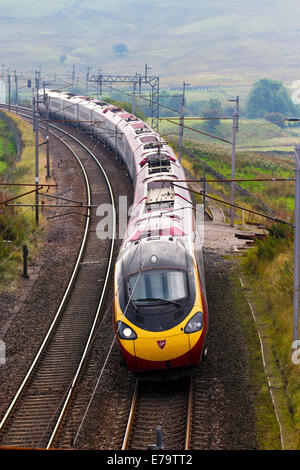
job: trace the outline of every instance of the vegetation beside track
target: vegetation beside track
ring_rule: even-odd
[[[294,181],[287,181],[261,182],[241,182],[235,183],[240,187],[235,190],[235,204],[257,212],[272,215],[284,220],[290,221],[294,205]],[[203,178],[205,171],[207,180],[223,179],[231,179],[231,149],[218,144],[205,144],[190,140],[184,140],[183,146],[182,163],[191,176],[197,179]],[[294,178],[294,161],[293,154],[287,153],[279,153],[265,154],[257,152],[238,151],[236,157],[236,164],[235,179],[242,179]],[[207,183],[207,194],[230,202],[231,183],[220,183]],[[268,225],[267,220],[261,217],[245,212],[244,221],[254,222]],[[243,220],[242,210],[235,209],[236,224],[242,224]],[[228,216],[230,212],[229,206],[225,204],[220,204],[224,212]],[[176,142],[171,141],[172,147],[177,151],[178,146]]]
[[[252,317],[249,305],[245,296],[245,292],[240,282],[240,275],[244,280],[245,275],[241,270],[238,258],[230,257],[234,265],[231,276],[233,311],[237,312],[238,320],[241,326],[247,349],[248,359],[248,371],[255,413],[256,425],[256,433],[259,450],[281,450],[280,431],[271,397],[263,362],[262,358],[261,349],[257,327]]]
[[[300,449],[300,365],[292,362],[293,324],[293,231],[285,226],[275,224],[272,228],[270,235],[266,240],[257,242],[256,247],[248,251],[242,260],[241,267],[246,284],[249,288],[249,293],[254,310],[259,318],[259,328],[262,336],[266,355],[266,361],[269,366],[272,379],[275,384],[275,391],[286,449]]]
[[[13,133],[9,130],[8,124],[4,120],[0,120],[0,173],[1,177],[6,176],[7,168],[12,166],[15,160],[17,151],[16,145],[14,139]]]
[[[249,249],[241,258],[236,258],[236,275],[233,281],[233,302],[238,306],[239,318],[248,345],[249,363],[249,370],[254,395],[259,445],[261,449],[281,449],[278,424],[275,416],[270,393],[262,363],[261,347],[259,341],[258,330],[262,339],[267,370],[282,430],[282,438],[285,449],[300,449],[300,366],[292,363],[293,291],[293,229],[283,224],[273,224],[269,221],[249,214],[246,219],[262,223],[268,227],[269,235],[265,240],[258,240],[254,248]],[[200,144],[194,141],[185,141],[184,146],[188,152],[183,152],[182,163],[193,177],[203,178],[205,162],[207,166],[206,179],[216,179],[215,170],[230,180],[231,176],[231,152],[218,145]],[[267,178],[271,177],[290,178],[294,177],[294,155],[276,153],[268,155],[250,152],[239,152],[237,156],[236,178]],[[293,222],[294,182],[252,182],[238,184],[265,203],[279,217]],[[208,193],[226,200],[230,198],[230,185],[222,183],[209,183]],[[235,191],[235,203],[264,213],[259,204]],[[249,305],[245,300],[245,294],[250,301],[258,323],[254,322]],[[243,221],[239,210],[235,211],[237,225]],[[243,281],[244,289],[240,286],[239,275]],[[223,205],[224,212],[228,214],[228,206]]]
[[[46,224],[46,219],[40,213],[40,226],[36,227],[34,209],[27,207],[18,208],[0,205],[0,226],[1,230],[0,239],[0,288],[13,287],[13,283],[22,272],[22,248],[23,244],[27,245],[29,252],[29,260],[33,258],[38,246],[40,228]],[[35,179],[35,138],[31,125],[15,114],[6,112],[7,116],[15,122],[21,134],[23,145],[23,150],[20,160],[16,161],[17,157],[17,153],[13,143],[12,136],[4,130],[5,140],[9,143],[8,148],[11,152],[6,151],[5,156],[7,163],[6,170],[9,174],[12,170],[12,173],[9,178],[9,183],[34,183]],[[1,187],[0,191],[1,197],[1,201],[15,197],[31,190],[33,188],[12,186],[10,187]],[[45,177],[46,173],[45,166],[45,154],[42,150],[40,153],[40,181],[46,181]],[[25,204],[34,204],[35,200],[35,194],[33,193],[11,202]],[[0,178],[5,182],[5,174]]]

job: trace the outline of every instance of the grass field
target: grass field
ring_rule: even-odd
[[[271,373],[271,377],[283,432],[284,442],[286,449],[300,449],[300,365],[292,363],[293,321],[293,232],[282,227],[264,241],[257,243],[257,246],[247,253],[242,263],[243,276],[246,280],[253,307],[259,318],[259,328],[263,339],[265,352]]]
[[[288,128],[282,128],[263,119],[248,120],[242,117],[239,121],[239,129],[237,133],[237,149],[241,149],[259,151],[293,151],[294,145],[300,143],[300,134],[297,128],[290,129]],[[205,121],[185,118],[184,138],[198,142],[205,143],[211,143],[215,140],[205,135],[189,129],[189,128],[208,133],[222,139],[232,142],[232,120],[222,120],[215,128],[210,131],[205,127]],[[173,133],[178,134],[178,119],[170,118],[170,122],[163,118],[160,122],[160,131],[162,135]],[[230,147],[230,144],[219,143],[219,145],[224,145],[224,148]]]
[[[274,224],[264,218],[246,215],[247,220],[263,223],[270,229],[270,236],[264,241],[257,241],[255,247],[248,250],[242,258],[234,258],[238,271],[233,301],[238,306],[239,318],[247,342],[249,355],[249,367],[254,394],[259,444],[261,449],[281,449],[278,426],[274,419],[274,413],[270,407],[270,390],[264,384],[265,378],[261,368],[261,351],[257,331],[258,327],[263,340],[265,358],[282,430],[285,449],[300,449],[300,366],[292,363],[291,354],[293,315],[293,230],[286,225]],[[203,177],[204,164],[207,164],[207,178],[216,179],[213,169],[227,178],[231,178],[231,151],[223,146],[216,144],[203,144],[192,140],[184,141],[185,150],[181,161],[191,175],[197,178]],[[236,176],[240,178],[294,177],[294,159],[290,153],[277,153],[263,154],[258,152],[238,151],[237,156],[237,169]],[[293,222],[294,196],[294,182],[252,182],[240,184],[274,211],[277,216]],[[208,187],[208,193],[229,201],[230,185],[219,183],[210,183]],[[266,213],[255,200],[242,195],[235,191],[235,202],[245,207]],[[245,295],[238,282],[241,275],[257,319],[257,324],[254,324],[249,307],[245,302]],[[235,209],[235,221],[237,228],[242,222],[242,214]],[[229,215],[228,206],[223,205],[224,213]],[[175,151],[178,146],[173,143]]]
[[[253,198],[235,190],[235,202],[244,207],[260,212],[267,213],[264,205],[271,210],[278,218],[291,219],[294,207],[294,181],[268,182],[238,182],[239,186],[252,194]],[[195,178],[203,178],[206,164],[206,180],[222,178],[231,179],[231,148],[217,144],[205,144],[192,140],[184,140],[183,164]],[[294,159],[293,154],[275,152],[268,154],[252,151],[239,150],[236,155],[236,168],[235,175],[236,179],[260,179],[283,178],[294,178]],[[230,183],[209,183],[209,192],[222,197],[228,201],[230,197]],[[236,210],[237,216],[242,219],[242,211]],[[229,206],[224,206],[225,213],[229,213]],[[248,215],[248,219],[254,221],[255,217]],[[174,140],[173,147],[177,150],[177,144]]]
[[[293,315],[293,230],[285,225],[273,223],[262,218],[246,216],[248,220],[263,223],[270,229],[270,235],[265,241],[256,241],[256,246],[248,250],[244,256],[236,261],[239,274],[243,279],[247,294],[251,301],[257,320],[254,330],[250,309],[245,307],[244,295],[240,285],[236,285],[233,302],[240,306],[239,317],[248,346],[252,386],[255,393],[255,403],[259,441],[261,449],[280,449],[277,423],[272,421],[272,411],[269,407],[270,391],[263,384],[261,373],[261,354],[256,327],[263,338],[265,358],[280,421],[285,449],[300,449],[300,365],[292,364]],[[202,178],[205,162],[207,166],[207,178],[216,179],[213,169],[227,178],[231,178],[231,151],[222,145],[214,144],[201,144],[197,141],[185,140],[182,162],[189,173],[198,178]],[[239,150],[237,154],[237,167],[236,176],[240,178],[294,177],[294,157],[288,152],[273,152],[265,154],[259,152]],[[293,222],[294,196],[294,182],[252,182],[240,184],[274,211],[277,216]],[[208,193],[229,201],[230,189],[228,184],[214,183],[208,186]],[[245,207],[264,212],[255,199],[248,198],[236,192],[235,202]],[[237,228],[242,220],[240,212],[235,211]],[[228,207],[223,205],[224,212],[228,214]],[[173,143],[175,151],[177,146]]]
[[[236,261],[257,319],[257,326],[263,338],[264,351],[283,434],[284,445],[286,449],[300,449],[300,366],[292,363],[291,355],[293,315],[293,230],[285,225],[275,224],[263,218],[246,216],[248,220],[263,223],[270,229],[270,235],[265,241],[257,241],[255,247],[248,250],[240,261]],[[261,448],[269,449],[280,448],[276,423],[270,424],[271,414],[267,406],[269,390],[263,386],[260,390],[257,385],[262,383],[260,368],[257,361],[261,361],[260,345],[257,340],[257,333],[252,327],[250,310],[243,307],[243,294],[237,284],[233,301],[241,305],[240,320],[245,331],[249,352],[249,365],[252,375],[253,389],[255,393],[257,423]],[[287,178],[294,178],[294,155],[287,152],[263,152],[241,150],[237,151],[236,168],[236,178],[268,178],[272,177]],[[202,143],[196,140],[185,140],[182,162],[189,173],[198,178],[203,177],[204,166],[207,165],[207,178],[216,179],[215,171],[227,178],[231,178],[231,149],[223,145]],[[294,182],[251,182],[239,184],[242,188],[246,189],[273,211],[276,216],[293,222],[294,198]],[[228,200],[230,195],[229,184],[211,183],[208,187],[209,194]],[[248,198],[235,191],[235,202],[245,207],[266,213],[255,199]],[[243,219],[239,211],[235,211],[237,227]],[[223,205],[224,212],[228,214],[228,207]],[[176,139],[173,145],[176,151]]]

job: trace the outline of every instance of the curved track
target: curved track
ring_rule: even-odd
[[[116,222],[113,193],[107,176],[103,168],[93,153],[75,137],[70,136],[72,143],[63,143],[77,160],[85,179],[87,196],[86,222],[81,245],[75,265],[65,293],[45,338],[32,364],[0,424],[0,446],[38,447],[50,448],[58,430],[86,357],[99,317],[111,268],[114,246]],[[111,240],[99,240],[96,236],[95,222],[91,217],[95,212],[95,207],[104,202],[111,203],[113,207],[113,235]],[[61,134],[68,135],[66,131],[51,125],[56,131],[51,133],[61,140]]]

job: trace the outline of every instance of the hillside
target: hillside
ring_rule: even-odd
[[[22,69],[36,67],[41,64],[44,69],[59,72],[69,72],[73,63],[84,71],[88,65],[95,71],[102,67],[109,72],[142,72],[146,63],[152,66],[152,73],[159,74],[168,84],[179,84],[184,78],[200,85],[248,85],[261,76],[276,78],[289,84],[300,77],[299,47],[300,29],[298,22],[300,6],[296,0],[279,1],[217,0],[213,3],[208,0],[158,0],[151,3],[144,0],[101,0],[64,0],[63,4],[57,0],[42,2],[38,0],[1,0],[0,17],[2,62],[8,67]],[[121,42],[127,46],[129,53],[119,58],[113,51],[113,46]]]

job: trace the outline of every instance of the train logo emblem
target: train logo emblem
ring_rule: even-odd
[[[158,340],[157,342],[158,346],[162,349],[164,348],[166,344],[166,340]]]

